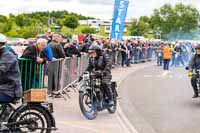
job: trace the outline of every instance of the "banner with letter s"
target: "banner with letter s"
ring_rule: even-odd
[[[112,27],[110,39],[113,40],[122,40],[124,29],[124,27],[126,16],[129,3],[129,0],[115,0],[114,11],[113,16]]]

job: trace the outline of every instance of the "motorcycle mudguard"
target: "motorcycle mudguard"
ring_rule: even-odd
[[[111,82],[111,86],[113,93],[116,93],[116,97],[118,97],[118,94],[116,89],[117,87],[117,83],[115,82]]]
[[[11,115],[8,121],[9,123],[18,113],[19,112],[23,110],[25,110],[23,109],[28,107],[26,106],[34,106],[38,108],[43,108],[41,109],[45,110],[46,113],[50,116],[52,127],[56,127],[55,118],[54,117],[50,112],[47,107],[42,105],[43,104],[37,103],[30,103],[28,104],[24,104],[17,108],[15,112]]]

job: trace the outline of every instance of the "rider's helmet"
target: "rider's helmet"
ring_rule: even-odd
[[[101,49],[98,45],[94,44],[90,46],[88,50],[89,55],[90,54],[94,52],[96,52],[98,56],[100,54],[102,50]]]

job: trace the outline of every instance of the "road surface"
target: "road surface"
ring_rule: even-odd
[[[187,76],[187,72],[182,67],[175,68],[171,68],[170,71],[165,71],[160,67],[152,66],[132,74],[123,81],[120,87],[120,94],[122,98],[120,101],[121,108],[125,115],[129,120],[139,133],[200,133],[200,99],[192,99],[193,92],[190,84],[190,80]]]

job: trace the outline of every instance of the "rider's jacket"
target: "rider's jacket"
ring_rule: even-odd
[[[103,55],[98,56],[95,58],[90,58],[89,61],[89,65],[87,69],[87,71],[91,72],[92,70],[96,71],[100,71],[98,70],[102,71],[103,76],[109,77],[107,76],[111,77],[111,61],[108,54],[106,53],[101,54]]]
[[[20,75],[18,62],[16,56],[12,53],[5,50],[7,49],[4,48],[2,49],[0,49],[0,93],[2,93],[11,97],[12,98],[21,98],[22,96],[22,91],[20,79]]]
[[[189,68],[192,69],[200,69],[200,55],[195,54],[191,59],[189,64]]]

